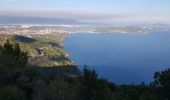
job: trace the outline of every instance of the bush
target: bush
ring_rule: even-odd
[[[67,81],[61,80],[63,79],[57,79],[59,80],[54,80],[49,82],[49,84],[42,89],[41,90],[39,89],[36,91],[35,92],[36,95],[34,95],[33,100],[79,100],[78,97],[79,99],[79,94],[77,86],[74,84],[72,84]]]
[[[14,86],[9,86],[5,87],[1,89],[0,90],[0,100],[26,100],[26,99],[25,95],[23,91]]]

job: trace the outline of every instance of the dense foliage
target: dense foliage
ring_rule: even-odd
[[[108,81],[98,77],[96,71],[85,68],[82,74],[78,77],[74,77],[66,76],[56,77],[46,76],[41,73],[32,66],[27,66],[28,57],[27,52],[23,52],[20,48],[18,43],[11,44],[8,40],[5,44],[0,47],[0,100],[170,100],[170,69],[164,70],[166,71],[156,72],[154,77],[155,81],[148,85],[144,83],[137,85],[121,85],[117,86],[116,84],[108,82]]]
[[[40,35],[27,35],[29,36],[23,35],[0,35],[0,37],[3,36],[2,40],[9,39],[10,41],[15,43],[16,42],[20,44],[20,47],[22,51],[29,51],[28,53],[29,57],[28,62],[29,65],[34,65],[42,67],[49,67],[64,66],[73,65],[73,62],[69,59],[68,58],[68,53],[66,52],[62,49],[63,45],[63,41],[61,41],[62,39],[66,34],[62,33],[62,34],[57,33],[59,34]],[[4,42],[0,42],[0,44],[2,43]]]
[[[157,72],[155,73],[154,77],[155,81],[154,82],[157,87],[159,87],[161,95],[162,95],[166,98],[168,99],[166,100],[170,100],[170,69],[166,69],[165,71]]]
[[[0,58],[1,56],[0,60],[1,64],[5,65],[11,68],[15,68],[16,67],[20,68],[25,66],[28,62],[28,53],[26,52],[22,52],[20,48],[18,43],[11,44],[8,40],[7,41],[4,45],[0,47]]]

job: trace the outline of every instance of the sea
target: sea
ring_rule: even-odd
[[[153,81],[153,77],[155,72],[159,71],[164,70],[167,68],[170,68],[170,31],[152,31],[145,34],[132,34],[124,33],[126,34],[118,33],[103,33],[99,34],[95,33],[72,33],[67,37],[64,40],[65,45],[64,49],[70,54],[69,58],[78,66],[81,71],[85,67],[87,67],[94,70],[98,73],[99,77],[106,79],[111,82],[113,82],[119,84],[139,84],[143,82],[147,83],[148,84]]]

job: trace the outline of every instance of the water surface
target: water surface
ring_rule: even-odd
[[[153,75],[155,71],[163,70],[164,69],[170,66],[170,32],[150,32],[149,34],[145,34],[141,35],[137,34],[120,34],[116,33],[110,34],[88,34],[82,33],[76,34],[71,34],[69,38],[65,38],[65,49],[70,53],[70,57],[82,70],[82,66],[85,65],[95,69],[101,77],[108,79],[110,81],[115,82],[119,84],[132,83],[136,84],[144,81],[145,82],[151,82],[153,79]]]

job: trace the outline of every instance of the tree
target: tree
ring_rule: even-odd
[[[9,86],[5,87],[1,89],[0,90],[0,99],[3,100],[26,100],[26,97],[23,91],[14,86]]]
[[[0,47],[0,84],[2,85],[9,84],[15,82],[16,78],[19,77],[19,73],[23,72],[21,71],[26,65],[28,61],[28,53],[26,52],[22,52],[18,43],[14,43],[14,44],[11,43],[7,40],[8,41],[1,46]]]
[[[82,84],[84,87],[82,94],[82,99],[85,100],[112,100],[112,94],[108,84],[107,81],[106,81],[103,79],[98,78],[98,76],[96,72],[97,71],[86,69],[84,69],[83,75],[81,80],[82,82]]]
[[[79,97],[78,93],[79,94],[77,86],[61,79],[57,79],[59,80],[53,80],[53,81],[51,80],[48,85],[42,87],[44,88],[41,89],[37,89],[35,92],[35,96],[34,94],[33,100],[80,100],[78,99]],[[40,84],[42,83],[37,83]]]
[[[3,45],[0,47],[0,64],[9,68],[10,69],[22,68],[25,67],[25,66],[28,62],[28,53],[26,52],[22,52],[18,43],[13,43],[15,44],[10,43],[8,39],[7,42]]]
[[[162,89],[164,94],[165,94],[166,99],[170,100],[170,69],[166,69],[165,71],[157,72],[156,72],[154,76],[155,82],[157,86],[157,87]]]

